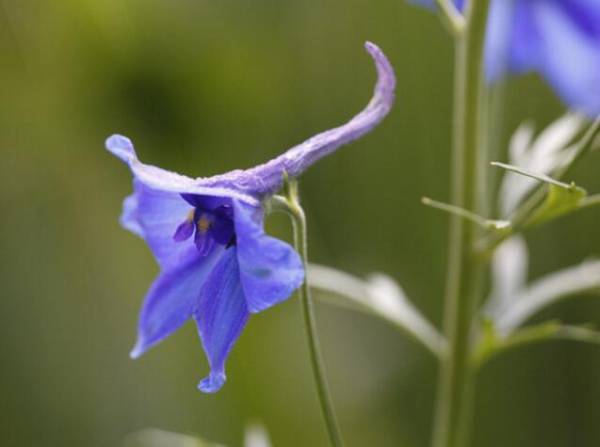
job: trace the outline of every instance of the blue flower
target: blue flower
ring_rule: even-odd
[[[304,269],[299,255],[286,243],[265,234],[263,201],[282,187],[284,173],[295,178],[316,161],[373,129],[388,113],[394,100],[395,78],[389,62],[377,46],[367,42],[366,48],[375,61],[378,77],[373,98],[364,110],[343,126],[321,133],[268,162],[247,170],[236,170],[217,176],[194,179],[144,164],[138,159],[131,141],[124,136],[112,135],[106,142],[107,149],[126,163],[132,170],[134,193],[125,199],[121,221],[122,225],[146,241],[160,266],[160,272],[147,294],[140,316],[137,342],[131,353],[131,358],[136,358],[170,335],[188,320],[194,318],[210,367],[210,374],[198,385],[202,392],[217,392],[225,382],[225,361],[251,314],[260,312],[288,298],[304,279]]]
[[[491,7],[486,46],[486,67],[488,79],[494,81],[502,77],[509,71],[519,73],[530,71],[538,71],[566,103],[572,108],[592,116],[600,115],[600,2],[595,0],[493,0]],[[411,0],[432,8],[435,4],[435,0]],[[465,0],[453,0],[459,10],[464,7]]]

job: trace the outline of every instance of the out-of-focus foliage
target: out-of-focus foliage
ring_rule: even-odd
[[[241,446],[247,420],[263,421],[275,446],[326,445],[314,394],[296,299],[252,320],[228,362],[229,382],[219,395],[205,396],[195,390],[196,379],[208,370],[191,325],[139,361],[129,361],[141,299],[157,270],[143,243],[117,226],[122,198],[131,190],[129,175],[102,147],[105,136],[120,131],[134,138],[144,160],[192,175],[207,175],[260,162],[316,132],[345,121],[362,107],[375,77],[362,45],[367,38],[382,46],[398,72],[398,99],[394,111],[376,131],[308,171],[301,185],[309,220],[311,259],[362,276],[376,270],[392,275],[429,319],[439,325],[444,274],[447,215],[426,210],[418,201],[422,195],[447,200],[452,46],[434,16],[398,1],[316,0],[287,1],[137,0],[0,0],[0,354],[0,417],[2,446],[115,446],[129,433],[148,427],[198,434],[231,447]],[[349,445],[426,446],[429,431],[436,373],[434,361],[419,345],[374,318],[328,306],[317,306],[324,351],[340,421]],[[493,360],[482,369],[476,413],[476,447],[597,445],[600,441],[600,384],[600,352],[594,346],[557,343],[518,350]],[[528,233],[532,279],[599,253],[598,209],[591,208]],[[530,76],[510,82],[502,145],[506,148],[510,131],[526,118],[534,118],[539,129],[563,113],[560,104],[537,78]],[[600,301],[586,299],[551,308],[540,317],[557,317],[568,323],[600,322]],[[593,153],[569,177],[592,191],[600,191],[600,153]],[[274,215],[268,226],[279,237],[290,238],[289,222]]]

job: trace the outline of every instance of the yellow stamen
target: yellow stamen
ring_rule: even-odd
[[[211,225],[210,221],[206,216],[202,215],[198,221],[197,225],[198,231],[203,234],[207,232]]]

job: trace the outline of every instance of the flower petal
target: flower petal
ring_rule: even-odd
[[[273,193],[281,188],[284,171],[291,177],[296,177],[317,161],[334,151],[341,146],[357,139],[370,131],[380,123],[390,110],[393,103],[396,81],[393,69],[389,61],[383,53],[375,44],[367,42],[365,46],[375,63],[378,75],[373,97],[365,109],[344,125],[321,133],[294,147],[278,157],[266,163],[247,170],[234,171],[207,179],[202,185],[229,188],[245,192],[250,195],[264,196]]]
[[[202,380],[198,386],[201,391],[208,393],[213,393],[219,390],[225,382],[225,362],[229,353],[245,326],[249,315],[240,278],[235,248],[228,248],[222,255],[218,263],[212,271],[201,290],[199,304],[195,309],[194,314],[202,344],[210,365],[210,375]]]
[[[123,227],[128,230],[140,237],[145,239],[145,234],[138,217],[138,197],[136,193],[134,193],[125,198],[123,204],[123,208],[122,213],[120,218],[120,222]]]
[[[301,258],[291,246],[284,242],[265,234],[263,227],[263,213],[261,209],[234,200],[234,219],[237,242],[237,256],[239,264],[240,275],[249,311],[255,313],[262,311],[288,298],[302,283],[304,279],[304,268]]]
[[[543,2],[537,1],[535,9],[537,24],[543,38],[541,48],[543,58],[540,70],[562,98],[567,103],[573,108],[592,116],[600,115],[600,48],[600,37],[586,33],[582,25],[563,10],[566,6],[562,7],[555,2]]]
[[[506,74],[510,67],[511,46],[514,40],[515,26],[515,17],[514,13],[515,7],[515,0],[502,0],[499,2],[495,1],[491,4],[490,8],[487,33],[485,45],[485,64],[487,79],[492,82],[496,81]]]
[[[510,50],[510,56],[509,69],[514,72],[521,73],[538,69],[541,55],[540,48],[542,38],[536,23],[534,9],[534,2],[517,0],[505,0],[511,4],[499,6],[499,8],[509,8],[512,6],[514,13],[511,32],[508,37]],[[494,57],[494,53],[487,56],[486,62],[490,62]]]
[[[132,143],[127,137],[120,135],[113,135],[106,140],[106,148],[112,153],[123,161],[128,164],[135,178],[150,188],[161,191],[179,193],[198,194],[219,197],[232,197],[253,204],[257,204],[257,200],[250,196],[229,188],[221,187],[203,186],[205,179],[201,178],[195,179],[172,172],[164,170],[160,168],[142,163],[138,158]]]
[[[174,237],[179,227],[186,219],[192,209],[191,205],[182,198],[180,194],[151,188],[138,180],[134,180],[134,194],[125,199],[121,221],[123,226],[144,239],[148,244],[159,264],[163,267],[170,263],[176,263],[187,250],[188,244],[184,242],[177,242]]]
[[[194,245],[190,244],[181,262],[166,269],[160,274],[151,287],[146,297],[140,316],[138,328],[138,339],[136,345],[130,354],[132,358],[137,358],[150,348],[169,336],[191,317],[195,308],[197,307],[200,294],[203,285],[223,253],[222,249],[215,250],[210,256],[203,258],[199,256]]]

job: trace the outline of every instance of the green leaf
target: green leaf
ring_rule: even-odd
[[[536,226],[564,215],[577,210],[580,206],[587,195],[586,191],[573,183],[567,187],[560,186],[556,184],[549,184],[548,191],[545,200],[532,216],[525,224],[526,227]]]
[[[554,340],[562,340],[584,342],[600,345],[600,333],[589,326],[584,325],[576,326],[564,325],[556,321],[551,321],[537,325],[522,328],[514,332],[507,336],[501,336],[497,331],[492,322],[488,320],[484,322],[482,329],[482,335],[473,356],[473,363],[475,367],[479,368],[491,358],[503,352],[516,348],[531,344]]]
[[[495,327],[503,335],[507,335],[515,330],[540,310],[552,305],[561,300],[587,293],[594,293],[600,290],[600,260],[588,260],[583,263],[554,272],[536,280],[527,287],[516,293],[512,300],[510,305],[493,315]]]

